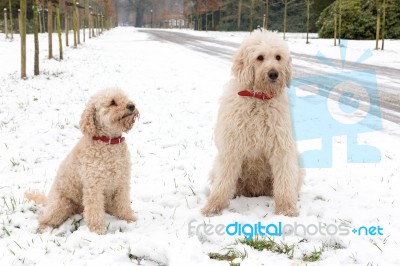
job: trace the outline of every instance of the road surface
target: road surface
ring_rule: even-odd
[[[378,103],[381,117],[387,120],[400,124],[400,70],[388,67],[367,65],[368,64],[358,64],[356,67],[352,66],[344,66],[340,72],[359,71],[372,69],[376,72],[378,85],[378,99],[370,99],[367,93],[362,93],[366,90],[360,90],[354,91],[353,86],[341,86],[336,91],[339,96],[345,92],[349,92],[353,91],[359,102],[359,108],[363,110],[368,110],[369,104]],[[162,42],[168,42],[178,44],[199,52],[218,57],[231,63],[234,51],[238,49],[239,43],[217,40],[213,38],[209,37],[196,36],[182,32],[148,29],[140,29],[140,31],[149,34],[155,40]],[[300,81],[303,77],[328,74],[330,73],[326,65],[314,56],[297,53],[291,53],[293,58],[293,77]],[[375,84],[362,81],[363,86],[367,86],[368,91],[376,86]],[[331,60],[334,64],[339,65],[342,63],[338,60]],[[340,74],[336,78],[341,79]],[[322,83],[319,87],[324,87]]]

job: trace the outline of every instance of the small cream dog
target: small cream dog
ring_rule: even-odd
[[[73,214],[82,213],[85,221],[91,231],[103,235],[106,231],[104,220],[105,212],[132,223],[136,220],[132,210],[129,196],[130,190],[130,170],[131,166],[129,150],[121,134],[130,130],[139,115],[134,103],[128,99],[124,92],[118,89],[107,89],[99,92],[90,99],[81,117],[80,128],[84,135],[62,163],[55,178],[48,196],[34,192],[25,194],[26,198],[36,201],[45,205],[45,210],[39,217],[39,233],[47,227],[57,227]]]
[[[298,210],[296,204],[303,177],[303,171],[299,168],[297,148],[292,137],[291,123],[288,100],[285,90],[291,78],[291,58],[287,45],[283,39],[277,33],[256,31],[244,40],[234,58],[232,70],[234,78],[227,85],[221,100],[215,131],[215,142],[218,152],[213,168],[210,174],[211,192],[206,205],[202,210],[203,215],[209,216],[220,214],[223,209],[228,207],[230,199],[235,196],[273,196],[275,201],[275,213],[290,216],[298,216]]]

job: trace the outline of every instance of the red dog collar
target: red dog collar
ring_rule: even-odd
[[[245,90],[238,92],[239,97],[240,96],[248,96],[257,98],[263,100],[268,100],[273,98],[273,95],[269,95],[261,92],[258,92]]]
[[[99,136],[101,137],[95,136],[93,136],[92,140],[99,140],[108,144],[118,144],[124,142],[125,138],[121,136],[120,137],[111,139],[105,136]]]

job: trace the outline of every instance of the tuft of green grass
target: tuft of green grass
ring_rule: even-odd
[[[230,265],[231,266],[240,266],[240,263],[235,263],[234,260],[238,258],[239,258],[242,260],[247,257],[247,253],[246,251],[242,252],[232,248],[229,248],[227,254],[213,253],[214,252],[208,253],[209,258],[212,259],[220,261],[227,261]]]
[[[74,219],[71,223],[71,227],[70,232],[72,233],[76,231],[77,231],[80,226],[80,222],[84,219],[82,218],[77,220]]]
[[[303,261],[308,262],[313,262],[317,261],[321,258],[322,254],[326,249],[328,247],[327,242],[323,242],[321,246],[318,250],[315,247],[314,250],[309,254],[303,254]]]
[[[128,256],[130,260],[138,262],[137,263],[137,265],[141,265],[141,262],[144,261],[149,261],[155,263],[157,265],[167,265],[165,264],[160,262],[152,259],[146,256],[138,256],[131,253],[131,251],[129,251]]]
[[[268,237],[264,238],[256,237],[249,240],[244,239],[239,241],[241,243],[249,246],[259,251],[267,250],[276,253],[282,254],[286,254],[290,260],[293,258],[294,249],[294,245],[290,245],[282,241],[280,241],[280,243],[276,242],[273,238]]]
[[[12,165],[12,167],[16,167],[20,165],[20,162],[14,158],[13,158],[11,159],[10,160],[10,161]]]

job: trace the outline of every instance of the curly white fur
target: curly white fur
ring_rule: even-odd
[[[113,145],[93,139],[93,136],[105,136],[109,138],[115,138],[130,130],[139,114],[132,101],[119,89],[107,89],[99,92],[90,99],[81,117],[80,128],[84,135],[61,164],[55,178],[48,196],[36,192],[24,194],[27,198],[45,204],[45,210],[39,217],[39,233],[47,227],[57,227],[69,217],[74,214],[83,212],[84,219],[90,230],[99,234],[104,234],[106,230],[104,218],[106,212],[129,222],[135,221],[129,197],[130,189],[130,173],[131,163],[128,148],[125,142]]]
[[[269,32],[254,32],[244,40],[235,56],[232,71],[234,77],[227,85],[221,100],[215,131],[215,142],[218,152],[210,177],[212,189],[206,206],[202,209],[202,213],[207,216],[218,214],[229,205],[229,200],[236,195],[253,196],[273,196],[275,200],[275,213],[291,216],[298,216],[296,204],[303,177],[303,171],[299,168],[297,147],[292,137],[291,123],[288,100],[285,89],[291,78],[291,57],[286,43],[277,34]],[[243,90],[251,90],[265,93],[274,97],[269,100],[261,100],[254,97],[239,97],[238,92]],[[271,72],[278,75],[276,79],[271,79]]]

